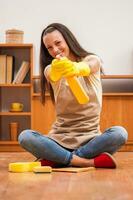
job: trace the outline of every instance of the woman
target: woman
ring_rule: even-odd
[[[24,130],[19,136],[19,141],[22,147],[33,154],[36,158],[41,160],[42,165],[59,166],[57,165],[85,167],[93,166],[97,168],[116,168],[116,162],[112,155],[114,153],[127,141],[127,132],[122,126],[114,126],[105,130],[103,134],[101,134],[99,126],[100,116],[102,101],[102,90],[100,76],[102,65],[101,59],[93,53],[88,52],[82,48],[74,36],[68,28],[62,24],[54,23],[46,27],[43,31],[41,36],[40,59],[41,90],[42,103],[45,103],[45,92],[47,88],[49,89],[52,99],[55,103],[57,118],[48,135],[44,135],[32,130]],[[77,77],[80,83],[89,97],[89,101],[85,104],[80,104],[77,100],[73,92],[70,88],[67,81],[70,77]]]

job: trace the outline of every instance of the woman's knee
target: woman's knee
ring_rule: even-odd
[[[19,143],[22,144],[30,139],[28,138],[31,137],[32,133],[32,130],[28,129],[23,131],[19,134],[18,139]]]
[[[119,138],[122,142],[123,144],[127,141],[128,137],[128,133],[126,129],[124,127],[120,126],[114,126],[110,128],[111,132],[114,132],[117,138]]]

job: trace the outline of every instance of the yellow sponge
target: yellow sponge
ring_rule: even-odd
[[[41,166],[41,162],[17,162],[15,163],[10,163],[9,166],[8,170],[11,172],[19,172],[17,173],[24,172],[32,172],[34,167],[37,166]]]
[[[51,173],[52,171],[52,167],[48,166],[37,166],[33,168],[33,172],[38,173]]]

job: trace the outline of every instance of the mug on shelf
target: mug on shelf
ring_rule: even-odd
[[[14,102],[12,104],[11,102],[10,111],[15,111],[13,112],[17,111],[16,112],[18,111],[19,112],[23,111],[23,107],[24,107],[22,103]]]

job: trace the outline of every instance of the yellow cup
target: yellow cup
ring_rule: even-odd
[[[11,111],[22,111],[23,109],[23,104],[22,103],[14,102],[15,103],[11,103]]]

